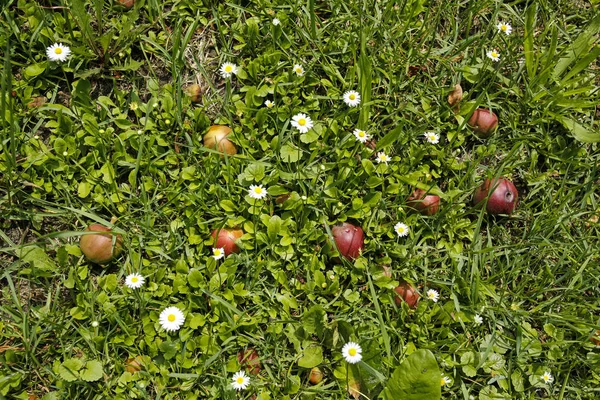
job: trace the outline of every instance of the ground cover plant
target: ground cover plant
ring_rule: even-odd
[[[597,1],[343,1],[41,0],[8,0],[1,5],[0,32],[1,75],[0,98],[0,398],[19,399],[460,399],[597,399],[600,395],[599,190],[600,186],[598,37],[600,25]]]

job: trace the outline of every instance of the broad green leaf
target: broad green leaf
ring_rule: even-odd
[[[592,143],[600,142],[600,133],[591,131],[586,128],[574,120],[560,115],[555,114],[554,117],[559,122],[572,133],[575,138],[581,142]]]
[[[432,352],[428,350],[420,349],[410,355],[394,372],[388,381],[380,397],[386,400],[437,400],[441,398],[441,387],[440,383],[441,375],[435,357]]]
[[[300,140],[304,143],[311,143],[317,140],[319,137],[318,133],[313,129],[312,129],[307,132],[308,133],[302,134],[300,136]]]
[[[47,67],[47,62],[45,61],[43,62],[42,62],[30,65],[25,69],[25,76],[28,78],[32,78],[39,75],[43,73]]]
[[[273,239],[280,233],[282,226],[282,221],[280,217],[276,215],[270,217],[266,224],[267,228],[267,233],[270,238]]]
[[[21,260],[30,264],[36,269],[43,271],[53,271],[57,269],[55,262],[50,258],[42,248],[34,245],[28,245],[17,250],[16,254]]]
[[[165,359],[168,360],[172,358],[176,355],[177,351],[177,347],[174,343],[169,341],[164,341],[166,342],[162,342],[159,346],[160,351],[162,352]]]
[[[64,361],[59,367],[59,374],[64,381],[72,382],[79,379],[79,370],[83,367],[83,363],[80,359],[76,358],[72,358]]]
[[[314,305],[307,311],[303,314],[302,319],[302,325],[305,331],[309,334],[315,334],[321,336],[324,331],[325,327],[326,319],[326,313],[322,306]],[[323,277],[323,283],[325,280],[323,275]],[[319,284],[321,282],[316,282]]]
[[[80,372],[81,379],[88,382],[97,381],[103,377],[103,370],[102,363],[97,360],[91,360],[87,361],[84,367]]]
[[[280,155],[283,162],[292,163],[296,162],[301,158],[302,154],[302,150],[294,146],[289,144],[286,144],[281,147],[280,151]]]
[[[315,367],[319,365],[323,362],[323,352],[321,347],[317,345],[311,345],[305,349],[302,356],[298,361],[298,365],[303,368],[311,368]]]
[[[380,150],[394,143],[401,135],[403,131],[403,126],[401,125],[395,128],[391,131],[386,134],[382,139],[377,142],[377,147],[376,145],[377,150]]]
[[[92,186],[89,182],[85,181],[81,181],[78,185],[78,195],[80,198],[84,198],[88,196],[91,191]]]

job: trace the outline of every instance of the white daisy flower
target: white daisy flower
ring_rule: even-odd
[[[363,130],[359,129],[355,129],[353,133],[356,138],[362,143],[364,143],[368,141],[368,140],[372,137]]]
[[[249,386],[250,382],[250,378],[246,375],[244,371],[239,371],[233,375],[232,382],[232,387],[237,390],[241,390],[245,389]]]
[[[351,107],[355,107],[360,104],[361,98],[359,93],[355,91],[348,91],[343,95],[343,99],[346,104]]]
[[[262,185],[251,185],[249,191],[248,189],[248,194],[251,198],[256,199],[262,199],[267,196],[267,191],[264,189]]]
[[[497,50],[493,49],[495,50],[491,50],[486,53],[486,56],[492,60],[492,61],[497,62],[500,60],[500,54]]]
[[[362,359],[362,350],[359,344],[352,342],[348,342],[343,346],[342,350],[342,354],[345,359],[348,363],[354,364],[358,362]]]
[[[441,379],[440,383],[442,387],[443,386],[450,385],[452,381],[448,376],[443,376]]]
[[[512,27],[510,24],[503,22],[499,22],[497,26],[497,29],[501,32],[505,33],[506,35],[510,35],[512,31]]]
[[[545,384],[550,384],[555,380],[549,371],[546,371],[541,377]]]
[[[436,144],[440,142],[439,141],[440,138],[438,134],[434,132],[425,132],[424,135],[426,141],[432,144]]]
[[[226,62],[221,66],[220,71],[221,75],[225,78],[228,78],[238,73],[238,69],[237,65],[232,63]]]
[[[275,103],[274,102],[270,100],[266,100],[264,103],[267,108],[270,108],[274,107]]]
[[[161,327],[167,331],[175,331],[179,330],[185,321],[185,317],[182,311],[176,307],[172,306],[165,309],[160,313],[159,320]]]
[[[302,113],[300,113],[293,116],[291,124],[294,127],[301,133],[305,133],[313,127],[313,123],[310,117]]]
[[[377,155],[376,159],[378,163],[382,163],[382,162],[386,164],[390,161],[391,158],[383,152],[378,152]]]
[[[304,69],[300,64],[295,64],[293,68],[293,70],[296,74],[296,75],[300,76],[304,75],[305,70]]]
[[[144,283],[145,282],[145,278],[141,275],[138,273],[134,273],[129,275],[128,275],[125,280],[125,285],[130,288],[133,289],[137,289],[141,287]]]
[[[272,21],[272,24],[276,26],[280,25],[280,20],[278,18],[274,18]]]
[[[483,322],[483,318],[478,314],[476,314],[473,318],[474,323],[477,325],[481,325]]]
[[[395,232],[396,232],[399,237],[406,237],[408,234],[410,230],[409,227],[405,224],[401,222],[398,222],[394,227]]]
[[[426,293],[428,299],[433,300],[431,301],[436,302],[438,301],[440,296],[438,291],[437,291],[433,289],[429,289]]]
[[[224,248],[213,248],[212,251],[213,255],[211,256],[216,260],[218,260],[224,257],[225,255]]]
[[[58,61],[62,62],[66,61],[71,52],[70,47],[66,46],[61,43],[55,43],[46,49],[46,53],[48,57],[51,61]]]

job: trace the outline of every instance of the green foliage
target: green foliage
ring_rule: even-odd
[[[422,349],[409,355],[394,372],[387,383],[382,393],[381,399],[414,400],[435,400],[441,398],[440,381],[440,372],[435,357],[431,351]]]
[[[0,366],[0,398],[66,398],[273,399],[419,398],[596,399],[598,386],[599,274],[599,229],[598,66],[600,21],[596,9],[581,2],[443,2],[246,1],[218,2],[137,0],[131,10],[103,0],[56,0],[52,2],[9,0],[0,6]],[[508,176],[519,189],[519,206],[512,216],[491,217],[471,205],[472,192],[485,177]],[[124,237],[124,252],[108,265],[96,266],[83,257],[78,245],[82,230],[92,222],[109,226]],[[366,238],[360,256],[351,261],[340,257],[331,229],[342,221],[360,225]],[[473,135],[466,122],[475,107],[491,108],[499,116],[499,131],[484,141]],[[228,125],[238,154],[224,155],[204,146],[203,136],[213,124]],[[414,212],[405,201],[416,187],[441,197],[440,212],[430,217]],[[237,253],[214,260],[212,230],[241,229]],[[160,311],[175,305],[184,312],[185,322],[176,332],[165,332],[159,320]],[[395,289],[404,279],[414,284],[422,299],[414,309],[396,299]],[[69,45],[72,53],[65,62],[49,61],[45,49],[54,43]],[[362,361],[348,364],[340,351],[350,340],[362,345]],[[236,394],[230,378],[242,369],[250,376],[250,387]],[[315,126],[302,134],[290,122],[297,113],[309,115]],[[458,82],[464,91],[460,107],[451,107],[446,98]],[[353,89],[363,98],[358,108],[345,105],[341,96]],[[124,279],[135,271],[146,279],[140,289],[128,288]],[[237,74],[225,80],[218,70],[225,61],[240,66]],[[201,86],[201,101],[193,102],[186,92],[190,83]],[[268,196],[257,200],[249,195],[250,185],[262,185]],[[321,384],[308,383],[311,367],[324,371]],[[397,222],[408,224],[409,236],[399,237],[393,229]],[[511,22],[513,33],[507,36],[495,27],[499,21]],[[440,134],[440,143],[427,143],[422,137],[427,130]],[[361,144],[352,133],[363,128],[373,139]],[[500,61],[494,63],[484,54],[492,48],[500,51]],[[429,289],[439,291],[439,302],[426,298]],[[388,163],[376,161],[378,151],[391,156]],[[295,63],[304,66],[303,76],[292,71]],[[548,371],[554,382],[542,380]]]

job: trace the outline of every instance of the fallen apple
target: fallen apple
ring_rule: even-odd
[[[313,385],[315,385],[321,382],[323,378],[323,372],[317,367],[315,367],[311,369],[309,377],[309,382]]]
[[[356,226],[352,224],[344,222],[343,224],[334,226],[332,232],[337,248],[342,256],[350,260],[357,258],[364,248],[364,234],[362,228]]]
[[[504,178],[501,177],[493,180],[487,179],[475,190],[473,198],[473,205],[481,207],[487,197],[486,211],[491,214],[511,214],[517,206],[518,198],[518,191],[512,182]]]
[[[131,8],[134,6],[135,2],[135,0],[116,0],[117,3],[122,6],[126,8]]]
[[[244,234],[243,230],[237,229],[229,229],[223,228],[219,230],[216,229],[212,231],[211,236],[215,239],[214,248],[223,248],[226,256],[227,256],[233,253],[238,253],[240,249],[236,242]]]
[[[114,234],[111,229],[99,224],[92,224],[86,228],[85,232],[98,232],[91,234],[85,234],[81,236],[79,244],[82,252],[91,262],[99,264],[108,263],[121,252],[123,240],[121,235]],[[113,237],[116,237],[113,246]]]
[[[202,98],[202,90],[199,84],[193,84],[186,87],[185,91],[188,96],[193,103],[197,103],[201,102]]]
[[[143,364],[143,360],[142,356],[138,355],[138,356],[130,358],[127,359],[125,363],[125,370],[133,374],[134,373],[141,371]]]
[[[212,125],[208,130],[203,139],[204,141],[204,146],[208,148],[215,149],[222,153],[226,153],[230,155],[234,155],[237,154],[237,149],[235,146],[227,137],[232,131],[231,127],[220,125]]]
[[[409,282],[403,281],[394,289],[396,293],[395,298],[396,305],[399,306],[405,301],[410,308],[416,308],[420,298],[419,294],[413,286]]]
[[[425,190],[419,189],[415,189],[412,194],[408,197],[407,201],[407,205],[412,208],[424,215],[429,215],[427,216],[435,215],[439,211],[440,201],[440,197],[436,195],[431,194],[427,194]]]
[[[487,138],[491,136],[497,128],[498,124],[498,119],[495,113],[490,110],[483,108],[477,108],[473,113],[469,119],[468,124],[476,135],[481,138]]]

